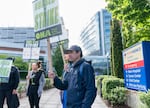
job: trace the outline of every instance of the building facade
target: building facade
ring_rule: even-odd
[[[84,56],[84,57],[87,61],[91,61],[91,63],[94,69],[95,75],[109,75],[110,73],[110,61],[109,57],[105,56]]]
[[[85,53],[85,55],[94,55],[103,56],[107,54],[108,53],[110,53],[110,27],[111,15],[106,9],[102,9],[102,10],[98,12],[91,18],[87,24],[83,29],[80,35],[80,37],[83,49]]]
[[[0,27],[0,41],[8,42],[8,47],[10,44],[10,47],[12,43],[17,44],[17,45],[22,47],[23,49],[26,40],[35,40],[35,36],[34,29],[33,27]],[[68,30],[64,28],[66,27],[62,24],[62,33],[64,34],[57,36],[55,36],[50,38],[51,42],[51,44],[52,48],[58,47],[57,46],[57,42],[64,40],[67,40],[68,38]],[[40,49],[45,51],[46,53],[47,51],[47,40],[45,39],[41,40],[39,42]],[[68,47],[68,43],[67,44],[66,42],[65,47]]]
[[[11,43],[14,43],[22,46],[23,48],[24,46],[24,44],[26,40],[35,40],[34,28],[32,27],[0,27],[0,40],[3,41]],[[41,40],[40,43],[40,48],[43,50],[45,50],[46,45],[47,45],[45,40]]]
[[[33,27],[0,27],[0,54],[15,56],[22,56],[23,54],[23,49],[25,45],[25,41],[30,40],[35,40],[35,36],[34,29]],[[63,18],[61,18],[62,34],[58,36],[50,37],[50,43],[52,50],[51,49],[53,55],[53,51],[54,53],[57,47],[58,47],[60,42],[64,41],[64,48],[67,48],[68,46],[68,31],[65,27],[63,20]],[[43,40],[39,40],[40,54],[40,55],[39,59],[44,62],[47,71],[49,68],[48,64],[48,60],[47,53],[48,55],[47,43],[47,39],[41,39]]]

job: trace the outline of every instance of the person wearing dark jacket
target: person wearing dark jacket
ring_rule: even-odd
[[[59,89],[61,90],[65,90],[67,91],[66,96],[66,108],[91,108],[92,105],[94,101],[96,96],[96,92],[97,90],[95,86],[95,79],[93,67],[82,58],[82,51],[80,47],[76,45],[74,45],[64,52],[68,52],[69,56],[69,59],[72,63],[70,67],[69,66],[69,71],[65,74],[63,82],[62,80],[61,80],[52,72],[49,73],[49,77],[54,79],[54,86]],[[82,65],[82,70],[80,69],[81,67]],[[83,72],[80,72],[81,71]]]
[[[8,108],[12,108],[12,104],[14,100],[12,99],[14,94],[15,96],[17,94],[17,90],[16,92],[19,82],[19,72],[17,68],[18,67],[13,66],[12,65],[10,74],[9,78],[9,82],[8,83],[4,83],[0,82],[0,108],[3,108],[5,97],[7,100],[7,104]],[[14,58],[7,58],[7,60],[12,60],[14,63]]]
[[[64,59],[65,61],[64,68],[62,76],[62,81],[66,80],[65,79],[65,77],[67,73],[68,72],[71,65],[71,62],[69,60],[69,55],[68,54],[64,52]],[[67,103],[66,98],[67,94],[67,90],[61,90],[60,95],[61,98],[62,108],[66,108],[66,101]]]
[[[28,80],[29,78],[29,84],[27,93],[28,99],[29,97],[30,108],[35,108],[33,107],[38,108],[39,108],[39,104],[43,89],[43,88],[45,84],[45,80],[44,71],[45,70],[41,69],[41,63],[39,62],[35,63],[32,63],[32,70],[27,77]]]

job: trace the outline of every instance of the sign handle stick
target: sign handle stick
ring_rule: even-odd
[[[60,48],[63,61],[64,64],[66,64],[64,56],[64,52],[62,44],[60,40],[60,36],[58,36],[59,44]]]
[[[27,76],[29,77],[31,69],[31,63],[29,59],[28,69],[28,73]],[[26,84],[27,82],[26,86],[26,89],[28,89],[29,84],[29,80],[28,78]]]
[[[31,70],[31,62],[29,62],[28,67],[28,76]]]
[[[52,58],[51,51],[50,43],[50,39],[48,38],[47,38],[47,42],[48,54],[48,58],[49,70],[50,72],[54,72],[53,71]]]
[[[66,65],[64,57],[64,53],[62,44],[60,44],[60,48],[63,61],[64,65],[65,63]]]

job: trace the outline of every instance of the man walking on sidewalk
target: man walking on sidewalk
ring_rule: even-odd
[[[66,102],[66,104],[67,108],[91,108],[92,105],[96,96],[95,78],[94,73],[93,67],[82,58],[82,51],[80,47],[76,45],[74,45],[69,48],[69,49],[64,52],[67,52],[69,55],[69,61],[73,62],[71,64],[71,65],[65,75],[63,81],[61,80],[52,72],[49,73],[49,77],[54,79],[54,86],[59,89],[62,90],[66,90],[65,98]]]

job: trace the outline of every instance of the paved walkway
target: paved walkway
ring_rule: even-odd
[[[62,108],[61,105],[60,101],[59,90],[58,90],[54,88],[55,89],[53,89],[43,92],[40,102],[40,108]],[[93,108],[109,108],[107,107],[106,106],[100,98],[101,97],[97,96],[95,101],[92,107]],[[18,108],[30,108],[29,104],[28,99],[27,97],[20,99],[20,107]],[[6,106],[3,108],[7,108]]]

